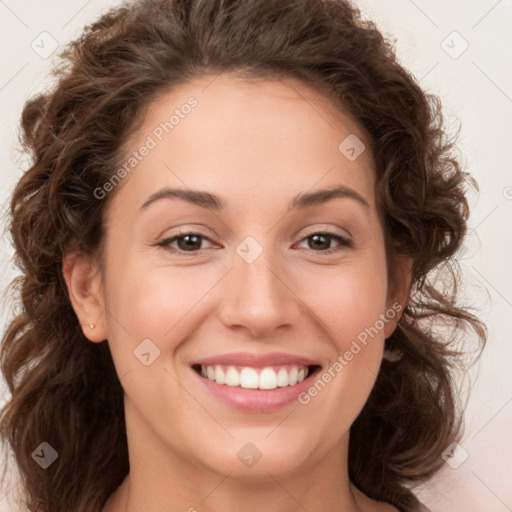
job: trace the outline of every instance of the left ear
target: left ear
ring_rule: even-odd
[[[384,330],[385,338],[388,338],[394,331],[399,321],[408,302],[412,278],[412,269],[413,259],[404,255],[399,254],[395,256],[395,262],[394,275],[392,280],[392,284],[389,289],[386,307],[386,316],[388,320],[385,324]]]

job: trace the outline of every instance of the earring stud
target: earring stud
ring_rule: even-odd
[[[89,326],[92,330],[93,329],[95,328],[95,324],[94,323],[90,323]]]

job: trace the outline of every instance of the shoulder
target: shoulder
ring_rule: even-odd
[[[357,495],[356,502],[361,510],[365,512],[403,512],[394,506],[388,503],[372,499],[365,495],[357,489],[355,489],[355,494]]]
[[[389,503],[372,499],[360,491],[357,487],[353,486],[352,491],[356,502],[360,509],[365,512],[431,512],[425,505],[421,504],[413,493],[409,492],[406,499],[404,501],[410,503],[405,507],[399,508]]]
[[[431,510],[424,505],[419,503],[412,509],[400,509],[390,504],[380,502],[381,508],[375,508],[375,512],[431,512]],[[373,508],[372,511],[373,512]]]
[[[401,510],[392,505],[388,503],[376,501],[373,501],[367,508],[363,509],[367,512],[402,512]]]
[[[390,508],[389,512],[393,511],[402,512],[431,512],[431,510],[423,504],[418,501],[413,505],[413,507],[412,508],[400,509],[395,508],[395,507]],[[383,511],[384,512],[384,510],[387,512],[389,510],[388,509],[383,509]]]
[[[371,512],[431,512],[429,508],[419,502],[418,502],[411,508],[398,508],[393,505],[388,503],[371,500],[372,501],[366,503],[367,507],[364,511]]]

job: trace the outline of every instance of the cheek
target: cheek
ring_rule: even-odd
[[[315,410],[319,424],[330,424],[335,414],[338,433],[345,431],[361,410],[372,389],[381,364],[385,338],[383,317],[386,313],[387,283],[385,261],[376,259],[365,263],[355,264],[327,275],[316,276],[314,286],[309,285],[308,305],[321,320],[330,338],[329,360],[303,397],[303,403],[310,403]],[[339,415],[339,404],[343,404],[344,412]]]
[[[346,267],[331,273],[315,276],[314,281],[306,282],[304,279],[304,293],[307,298],[307,304],[323,322],[336,343],[338,350],[346,350],[348,345],[363,332],[374,325],[385,310],[386,304],[387,282],[385,272],[385,265],[373,264]]]
[[[384,341],[384,335],[381,315],[385,314],[387,284],[384,264],[377,263],[351,267],[315,280],[316,284],[311,290],[308,299],[308,304],[322,322],[330,340],[330,348],[324,353],[329,355],[329,360],[311,382],[310,387],[299,397],[299,401],[304,407],[304,414],[309,418],[313,417],[314,428],[325,433],[320,444],[326,449],[347,431],[364,406],[373,387],[381,364]]]
[[[198,305],[202,298],[212,286],[213,280],[203,273],[184,271],[171,271],[167,268],[160,271],[147,272],[137,283],[129,283],[125,286],[127,297],[123,313],[136,332],[144,331],[148,334],[160,339],[166,338],[169,333]]]
[[[121,269],[115,268],[107,275],[106,290],[115,290],[107,295],[107,316],[109,340],[114,356],[123,367],[131,367],[134,361],[133,352],[143,340],[150,339],[162,352],[171,353],[181,343],[193,326],[191,322],[198,328],[203,314],[201,306],[219,280],[218,269],[212,268],[202,270],[198,267],[161,267],[141,269],[137,262],[127,260]]]

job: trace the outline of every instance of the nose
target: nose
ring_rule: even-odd
[[[293,289],[293,285],[287,277],[281,266],[273,259],[269,257],[270,251],[265,251],[254,261],[249,263],[235,254],[233,270],[229,273],[220,313],[221,321],[230,329],[246,330],[254,338],[274,336],[294,324],[299,319],[301,302]]]

